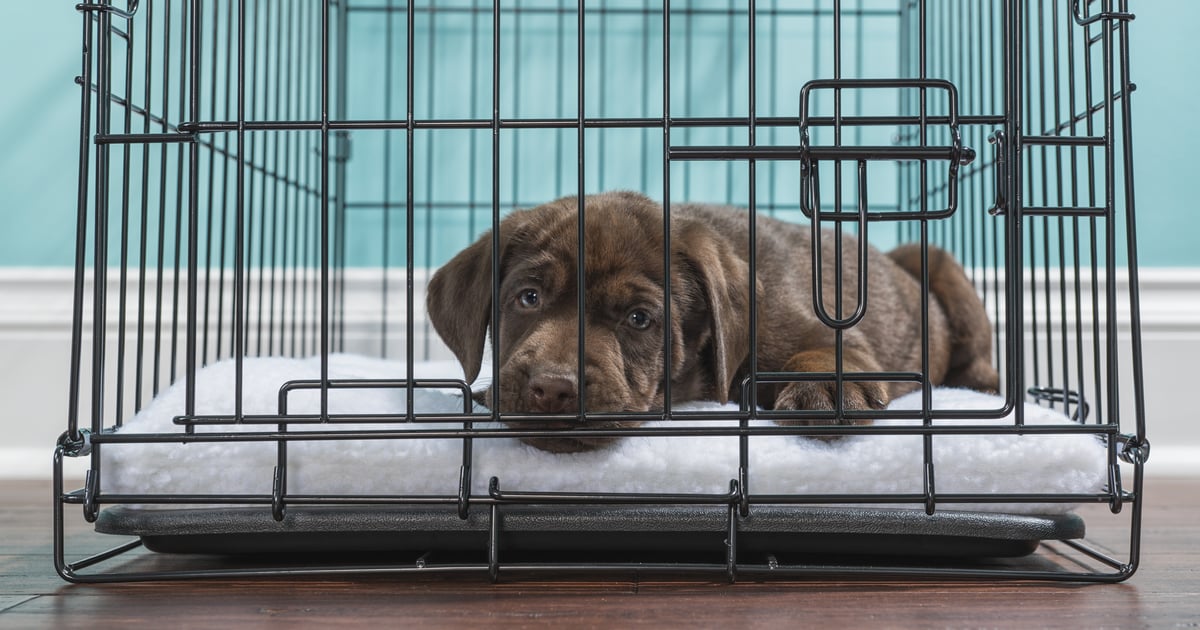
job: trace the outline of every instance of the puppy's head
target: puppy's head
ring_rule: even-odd
[[[666,320],[662,206],[634,193],[608,193],[584,199],[583,314],[579,314],[579,212],[576,198],[566,198],[529,210],[514,212],[501,222],[498,233],[499,291],[492,295],[492,234],[486,234],[433,274],[428,291],[428,307],[434,327],[462,364],[468,382],[478,377],[488,328],[498,335],[500,371],[496,388],[501,413],[577,415],[581,396],[586,412],[646,412],[663,408],[665,376],[669,357],[673,399],[727,399],[734,376],[747,355],[748,269],[723,237],[707,225],[685,216],[672,216],[670,320]],[[610,443],[612,439],[564,436],[529,440],[535,447],[562,452],[586,450]],[[576,421],[511,424],[518,427],[568,430],[582,425]],[[618,419],[587,423],[591,428],[617,428],[636,424]],[[582,380],[579,373],[579,339],[582,331],[584,353]],[[671,330],[669,352],[664,345],[666,328]],[[500,320],[492,322],[494,299]],[[484,401],[494,400],[489,390]]]

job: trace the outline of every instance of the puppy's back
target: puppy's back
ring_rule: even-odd
[[[794,351],[787,341],[801,339],[804,346],[835,346],[836,332],[819,319],[814,309],[813,232],[811,225],[787,222],[760,214],[754,218],[756,235],[755,270],[758,286],[759,369],[766,372],[781,369]],[[867,243],[867,307],[860,322],[842,332],[845,345],[869,349],[885,371],[922,371],[922,341],[921,288],[919,282],[887,255]],[[831,319],[849,319],[858,307],[859,265],[859,238],[845,229],[839,239],[834,229],[823,228],[819,236],[821,243],[821,297],[819,305]],[[749,263],[750,257],[750,214],[744,209],[704,204],[680,204],[672,207],[672,223],[693,220],[706,222]],[[930,350],[929,377],[937,384],[943,380],[949,363],[950,337],[941,303],[931,299],[928,326]],[[892,395],[898,395],[916,387],[910,383],[892,383]],[[838,309],[839,257],[841,302]]]

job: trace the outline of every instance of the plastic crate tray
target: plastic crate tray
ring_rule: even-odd
[[[217,554],[407,552],[466,552],[486,550],[492,533],[490,506],[472,506],[466,519],[460,519],[454,506],[288,507],[283,521],[275,521],[267,507],[182,508],[178,509],[117,506],[102,510],[96,523],[97,532],[140,537],[149,550],[168,553]],[[923,510],[883,508],[756,506],[737,523],[738,553],[955,558],[1013,558],[1033,553],[1042,541],[1083,538],[1085,528],[1082,519],[1073,514],[1043,516],[949,511],[927,515]],[[522,506],[502,506],[498,512],[497,543],[507,555],[554,553],[640,553],[673,554],[706,553],[724,549],[729,517],[728,508],[721,506]]]

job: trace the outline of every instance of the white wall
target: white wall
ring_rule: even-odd
[[[0,478],[23,477],[49,477],[54,443],[66,428],[71,335],[72,285],[70,269],[0,269]],[[1200,474],[1200,421],[1195,403],[1195,357],[1200,357],[1200,269],[1143,269],[1141,275],[1146,417],[1153,450],[1148,471],[1155,474]],[[348,293],[348,350],[372,348],[374,328],[367,324],[378,310],[377,282],[369,272],[350,279]],[[1123,418],[1132,418],[1132,394],[1122,391]],[[425,332],[423,321],[415,325],[419,336]],[[401,283],[392,295],[404,295]],[[417,304],[424,303],[418,289]],[[393,281],[403,283],[403,273]],[[403,303],[392,307],[403,312]],[[1118,327],[1127,335],[1125,323]],[[1119,358],[1127,366],[1128,357]]]

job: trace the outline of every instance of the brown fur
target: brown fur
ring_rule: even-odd
[[[662,409],[665,361],[670,357],[672,400],[739,400],[741,384],[749,369],[749,252],[747,212],[705,205],[676,205],[671,212],[671,319],[663,322],[663,212],[660,205],[635,193],[605,193],[585,198],[585,403],[588,412],[648,411]],[[499,353],[500,359],[499,403],[501,412],[569,414],[578,413],[577,200],[571,197],[509,215],[500,225]],[[835,333],[813,313],[811,228],[759,216],[757,222],[758,371],[835,372]],[[842,372],[921,371],[921,259],[918,247],[904,246],[887,256],[868,246],[867,308],[861,321],[844,332]],[[932,382],[995,392],[999,379],[991,364],[991,330],[984,309],[962,269],[949,254],[931,246],[929,250],[929,377]],[[492,234],[486,234],[437,271],[429,284],[428,307],[434,327],[460,361],[469,382],[478,377],[492,312],[491,274]],[[777,409],[835,409],[834,383],[809,381],[759,387],[759,404]],[[844,381],[844,410],[882,409],[895,396],[915,388],[912,382]],[[843,318],[857,308],[858,240],[843,235]],[[829,315],[837,318],[834,234],[822,232],[822,302]],[[529,440],[537,447],[555,451],[583,451],[612,441],[605,438],[575,438],[566,433],[562,438]],[[663,325],[671,326],[671,352],[663,352]],[[588,426],[631,426],[631,422],[611,421]],[[570,428],[569,423],[545,423],[537,427]]]

